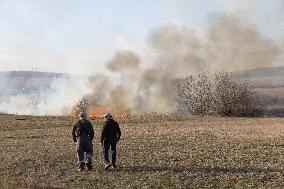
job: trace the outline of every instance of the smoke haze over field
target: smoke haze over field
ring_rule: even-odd
[[[1,70],[14,69],[19,70],[34,67],[39,67],[40,71],[49,71],[75,73],[84,76],[69,80],[56,78],[49,83],[49,91],[45,89],[38,90],[37,94],[2,96],[0,100],[0,111],[10,113],[33,114],[68,114],[71,107],[82,98],[88,99],[92,107],[99,104],[110,104],[115,112],[127,110],[133,113],[156,112],[163,113],[176,111],[176,82],[187,75],[207,71],[236,71],[275,66],[284,66],[284,43],[284,37],[279,34],[284,27],[283,2],[275,0],[275,6],[270,7],[263,1],[263,7],[254,0],[248,3],[244,1],[232,1],[236,3],[215,0],[209,1],[200,1],[200,10],[204,10],[202,19],[193,11],[192,15],[186,15],[191,11],[183,10],[190,5],[194,6],[193,1],[180,1],[175,4],[167,2],[163,10],[158,11],[158,6],[149,7],[149,14],[141,13],[133,6],[129,13],[141,18],[136,20],[123,13],[125,3],[118,7],[111,7],[118,11],[114,13],[105,4],[96,15],[92,15],[92,6],[97,7],[95,3],[91,3],[90,7],[85,4],[81,7],[78,3],[72,4],[66,15],[63,15],[67,1],[60,1],[55,11],[55,16],[51,16],[52,5],[46,2],[42,4],[32,0],[32,7],[18,2],[14,12],[23,12],[25,19],[29,19],[36,23],[25,24],[21,25],[17,20],[17,26],[9,26],[17,17],[10,16],[10,21],[3,22],[6,27],[0,28],[0,37],[4,33],[0,47],[0,58]],[[13,4],[6,1],[0,9],[0,21],[2,16],[7,17],[6,13]],[[10,87],[11,80],[0,82],[1,88],[6,89]],[[117,15],[109,18],[109,13]],[[114,21],[123,21],[116,25]],[[261,10],[268,14],[261,15]],[[37,8],[44,11],[38,13]],[[18,35],[19,40],[14,40]],[[168,18],[162,21],[162,17]],[[36,15],[28,14],[32,12]],[[269,15],[266,19],[265,15]]]
[[[69,113],[71,104],[77,102],[79,97],[89,92],[90,92],[90,88],[87,88],[87,80],[81,77],[64,74],[59,74],[39,72],[5,72],[0,74],[0,112],[4,113],[36,115],[68,115]],[[71,86],[77,86],[74,88]]]
[[[272,40],[266,38],[260,34],[252,24],[234,15],[225,14],[216,16],[216,19],[209,24],[207,31],[201,36],[194,30],[190,30],[185,27],[181,27],[176,25],[167,25],[156,28],[151,31],[147,39],[150,48],[154,49],[156,55],[152,63],[145,68],[141,68],[144,58],[139,56],[139,52],[126,51],[118,51],[106,66],[110,71],[119,74],[119,84],[113,86],[109,85],[100,93],[100,88],[94,87],[94,94],[89,95],[90,99],[94,95],[100,94],[101,98],[97,99],[96,103],[102,103],[111,104],[116,109],[125,110],[129,110],[134,113],[151,112],[158,112],[162,113],[169,112],[175,112],[175,101],[176,83],[177,79],[183,78],[187,74],[195,74],[199,72],[210,71],[237,71],[277,65],[280,56],[282,51],[281,47],[276,45]],[[97,83],[96,79],[91,82]]]

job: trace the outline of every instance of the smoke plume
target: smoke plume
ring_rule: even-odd
[[[163,113],[168,112],[175,112],[175,106],[176,84],[177,80],[184,77],[188,74],[193,74],[206,71],[233,71],[250,69],[273,66],[277,62],[277,58],[281,55],[281,49],[273,41],[266,38],[259,33],[254,25],[236,16],[225,14],[216,17],[206,28],[202,36],[197,31],[174,25],[161,26],[150,31],[147,40],[149,47],[154,53],[155,57],[150,64],[145,62],[145,58],[139,55],[139,52],[134,52],[127,50],[118,50],[106,65],[111,74],[118,74],[119,76],[114,85],[110,80],[104,79],[104,86],[101,85],[102,79],[107,76],[94,77],[90,81],[93,86],[93,93],[87,96],[98,104],[109,104],[117,111],[127,110],[132,113],[155,112]]]
[[[86,82],[84,78],[79,78],[68,80],[54,80],[50,86],[49,91],[41,90],[36,96],[33,94],[29,95],[5,96],[0,100],[0,110],[9,113],[36,114],[68,114],[71,107],[80,99],[87,99],[90,111],[98,105],[105,104],[112,106],[112,112],[128,111],[133,114],[137,114],[153,112],[163,113],[176,111],[176,84],[179,79],[183,78],[187,75],[207,71],[235,71],[279,65],[279,61],[283,55],[283,48],[261,34],[253,24],[239,16],[227,14],[218,15],[211,19],[209,24],[196,30],[189,29],[185,27],[177,25],[166,25],[154,28],[150,31],[146,39],[148,45],[147,52],[151,52],[151,58],[146,57],[145,53],[128,50],[119,50],[105,63],[106,71],[102,73],[90,76]]]

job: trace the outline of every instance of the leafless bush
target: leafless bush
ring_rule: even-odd
[[[72,107],[70,113],[73,116],[78,116],[80,112],[87,112],[89,105],[88,100],[86,99],[80,99],[77,103],[77,104]]]
[[[227,73],[219,73],[211,74],[207,73],[203,73],[196,76],[187,77],[179,82],[178,87],[178,96],[177,100],[178,104],[182,109],[187,111],[192,114],[199,115],[210,115],[233,116],[261,116],[263,112],[263,106],[258,99],[255,93],[253,83],[246,81],[240,82],[233,80],[231,76]]]

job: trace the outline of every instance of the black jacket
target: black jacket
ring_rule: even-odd
[[[102,142],[105,140],[118,142],[116,141],[120,140],[121,135],[121,131],[119,125],[116,121],[112,119],[109,119],[104,122],[101,134],[101,142]]]
[[[73,140],[76,141],[77,141],[77,137],[90,137],[92,141],[94,137],[94,132],[93,127],[90,121],[85,119],[80,119],[82,120],[79,120],[74,124],[72,132]]]

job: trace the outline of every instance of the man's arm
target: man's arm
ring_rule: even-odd
[[[104,121],[103,127],[101,133],[101,143],[103,143],[104,138],[105,140],[106,127],[107,123],[105,122]]]
[[[94,137],[94,131],[93,126],[91,122],[89,122],[90,128],[90,135],[92,141]]]
[[[76,132],[78,127],[77,121],[73,126],[72,133],[73,141],[76,142],[77,142],[76,136]]]
[[[118,123],[117,124],[117,136],[118,142],[120,139],[121,135],[121,131]]]

